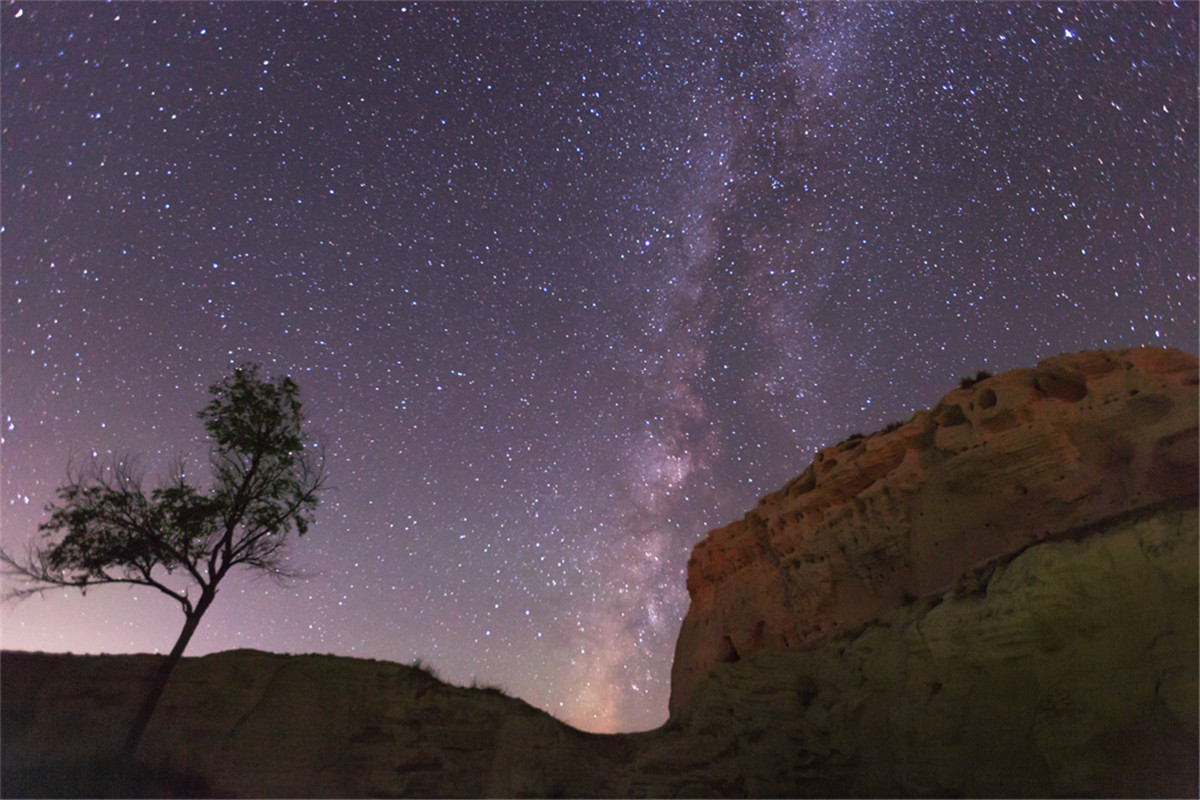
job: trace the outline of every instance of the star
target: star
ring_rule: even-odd
[[[245,361],[296,379],[310,422],[328,446],[331,485],[310,532],[292,544],[292,565],[307,578],[282,587],[234,575],[193,639],[189,655],[241,647],[426,662],[450,682],[495,684],[582,729],[645,730],[665,721],[675,638],[687,607],[686,566],[692,547],[806,468],[818,447],[910,417],[980,368],[998,372],[1067,351],[1197,343],[1196,4],[969,5],[919,4],[156,4],[137,15],[93,4],[14,2],[2,7],[3,113],[1,472],[4,547],[20,550],[33,538],[72,455],[135,452],[151,477],[181,452],[206,465],[205,435],[196,418],[208,386]],[[115,589],[2,607],[5,648],[86,652],[162,651],[180,626],[177,610],[145,594]]]

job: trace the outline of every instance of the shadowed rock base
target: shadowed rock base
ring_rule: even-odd
[[[178,774],[140,764],[129,765],[117,759],[108,759],[88,762],[54,763],[7,769],[2,781],[4,797],[119,798],[220,797],[199,776]]]

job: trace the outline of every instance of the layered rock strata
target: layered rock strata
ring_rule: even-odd
[[[764,649],[810,648],[839,631],[868,623],[909,600],[938,594],[971,568],[1018,553],[1037,542],[1078,536],[1089,527],[1182,499],[1194,503],[1197,493],[1197,359],[1179,350],[1147,348],[1119,351],[1096,351],[1047,359],[1034,368],[1013,370],[949,393],[933,408],[890,430],[848,440],[820,451],[804,473],[764,499],[740,521],[712,532],[693,551],[686,580],[692,600],[678,640],[672,678],[671,715],[683,714],[695,689],[716,664],[732,662]]]

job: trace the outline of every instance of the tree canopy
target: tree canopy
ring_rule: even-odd
[[[57,490],[57,501],[46,506],[49,517],[22,559],[0,550],[0,560],[19,584],[6,595],[18,599],[58,587],[81,589],[107,584],[151,586],[179,603],[185,615],[185,625],[143,708],[125,749],[131,756],[169,676],[226,574],[239,565],[280,577],[290,574],[283,563],[291,533],[306,534],[326,480],[323,452],[306,434],[297,384],[287,377],[273,381],[260,377],[258,365],[245,365],[209,388],[210,402],[198,413],[210,440],[210,481],[204,486],[190,484],[186,461],[178,459],[167,480],[147,493],[134,458],[122,457],[103,462],[94,458],[78,469],[68,466],[67,483]]]
[[[11,574],[26,580],[9,594],[23,597],[54,587],[87,588],[98,584],[119,583],[150,586],[170,596],[188,611],[192,604],[184,591],[164,581],[162,574],[182,570],[199,587],[216,584],[237,564],[286,575],[283,559],[291,530],[302,536],[308,530],[325,478],[322,459],[305,435],[297,384],[288,377],[273,383],[260,377],[258,365],[246,365],[210,388],[211,400],[199,413],[211,441],[212,482],[206,490],[189,483],[185,460],[177,461],[168,481],[147,493],[135,460],[127,456],[104,462],[93,459],[78,470],[68,466],[68,482],[57,490],[57,502],[48,505],[49,520],[38,527],[42,534],[24,561],[2,554]]]

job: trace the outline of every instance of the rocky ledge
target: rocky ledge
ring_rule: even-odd
[[[934,409],[870,437],[855,437],[820,452],[810,468],[733,525],[714,531],[695,549],[687,579],[692,601],[677,647],[670,720],[661,730],[603,737],[579,732],[498,691],[450,687],[421,670],[383,662],[238,651],[182,661],[147,734],[136,769],[105,762],[124,734],[156,658],[4,653],[0,665],[1,794],[269,796],[1197,796],[1199,617],[1197,358],[1179,351],[1146,349],[1066,355],[951,391]]]

